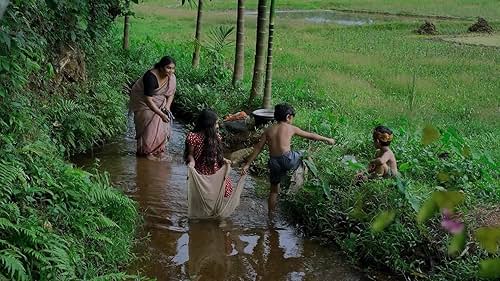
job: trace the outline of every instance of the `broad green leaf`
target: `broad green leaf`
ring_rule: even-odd
[[[406,163],[402,163],[399,167],[399,171],[402,172],[404,172],[410,169],[411,167],[410,168],[410,163],[408,162],[404,162]]]
[[[497,280],[500,278],[500,258],[495,258],[497,259],[486,259],[481,261],[480,263],[479,276],[483,278],[487,278]]]
[[[430,125],[427,125],[423,130],[422,141],[421,139],[422,144],[427,145],[428,145],[436,141],[440,138],[440,134],[438,130],[434,127]]]
[[[383,211],[377,215],[373,222],[371,226],[372,231],[375,232],[380,232],[383,230],[392,223],[395,217],[395,211],[391,210],[387,211]]]
[[[438,210],[438,207],[434,201],[431,196],[431,198],[427,199],[421,207],[417,215],[417,221],[418,223],[422,223],[426,221],[432,217]]]
[[[432,198],[437,206],[442,209],[446,208],[451,210],[464,201],[464,193],[456,191],[436,191],[432,193]]]
[[[357,162],[349,161],[347,163],[349,168],[355,171],[357,170],[361,170],[362,169],[366,167],[362,164]]]
[[[453,236],[448,246],[448,254],[451,256],[455,256],[460,254],[463,250],[466,244],[466,231],[461,231],[463,232],[453,235]]]
[[[476,230],[475,235],[475,236],[479,243],[482,248],[491,253],[496,253],[500,244],[500,227],[481,227]]]
[[[313,174],[315,177],[319,177],[319,173],[317,169],[317,168],[313,162],[306,159],[303,160],[304,164],[306,164],[309,169]]]
[[[88,22],[85,18],[81,17],[78,17],[77,20],[77,27],[82,30],[86,30],[88,26]]]
[[[328,200],[332,200],[332,196],[330,186],[328,183],[324,182],[322,182],[322,187],[324,195],[326,196]]]

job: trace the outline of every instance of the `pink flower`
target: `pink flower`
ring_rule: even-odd
[[[453,216],[453,212],[448,209],[444,208],[443,210],[442,208],[442,215],[441,226],[447,231],[452,234],[456,234],[461,233],[464,229],[464,224],[457,219],[456,216]]]

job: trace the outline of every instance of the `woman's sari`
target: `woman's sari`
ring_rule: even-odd
[[[131,90],[130,97],[130,108],[134,113],[134,119],[136,132],[137,148],[137,155],[142,156],[146,156],[151,155],[156,156],[160,156],[164,153],[167,140],[170,139],[172,118],[166,124],[159,115],[152,111],[146,103],[146,96],[144,92],[143,78],[141,76],[134,84]],[[162,85],[152,93],[153,101],[159,109],[165,108],[168,97],[174,95],[176,88],[176,78],[173,73],[169,78],[167,82]]]

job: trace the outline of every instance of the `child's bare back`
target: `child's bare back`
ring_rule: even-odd
[[[370,162],[370,168],[369,172],[374,173],[379,176],[388,177],[397,175],[398,172],[397,167],[397,162],[394,154],[389,147],[384,147],[379,149],[377,153],[376,158]]]
[[[282,155],[291,150],[291,140],[295,132],[296,127],[287,123],[281,122],[276,124],[275,124],[265,130],[264,135],[265,140],[267,145],[268,145],[270,156],[278,156]]]
[[[302,153],[291,150],[291,138],[295,135],[313,140],[323,141],[332,145],[336,142],[333,139],[321,136],[317,134],[304,131],[292,125],[295,114],[294,108],[287,104],[280,104],[275,107],[274,117],[277,123],[266,129],[263,134],[259,142],[255,147],[242,169],[242,173],[246,174],[251,163],[263,149],[266,144],[268,145],[270,156],[268,163],[271,185],[269,199],[269,212],[271,213],[275,208],[279,191],[280,180],[288,171],[292,171],[300,165]]]

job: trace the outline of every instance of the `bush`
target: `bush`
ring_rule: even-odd
[[[123,130],[125,123],[125,99],[121,88],[125,77],[120,74],[121,53],[113,50],[110,44],[109,30],[114,20],[109,11],[115,11],[119,1],[13,1],[0,23],[0,152],[2,156],[0,163],[0,280],[70,280],[81,279],[122,280],[130,277],[121,271],[121,266],[134,257],[131,253],[138,215],[135,203],[113,187],[105,174],[85,172],[66,162],[64,156],[83,151],[110,138]]]

